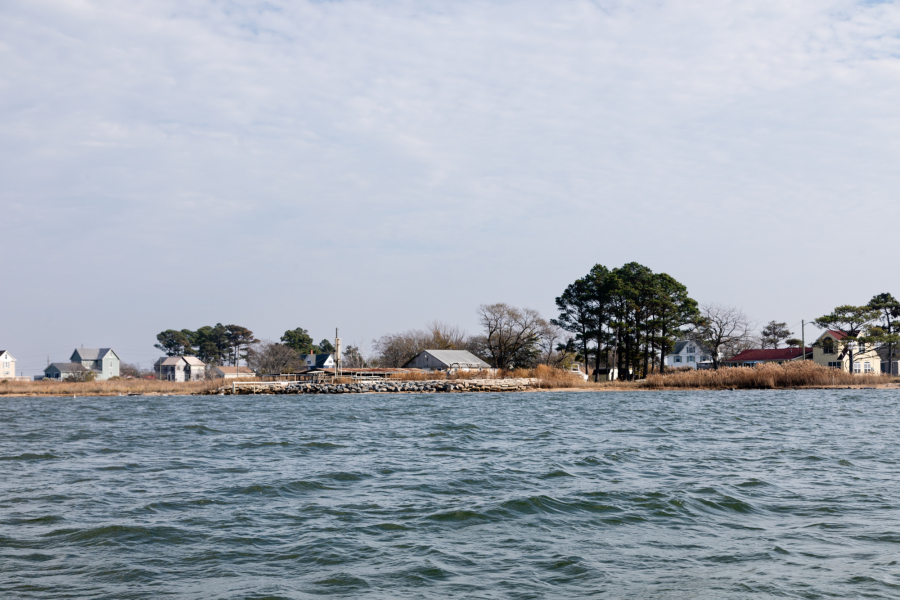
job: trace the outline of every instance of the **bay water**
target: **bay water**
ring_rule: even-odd
[[[0,597],[7,598],[496,598],[900,598],[900,392],[889,390],[804,391],[461,394],[23,398],[0,398]]]

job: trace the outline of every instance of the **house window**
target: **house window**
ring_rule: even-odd
[[[677,363],[681,363],[682,361],[682,357],[680,356],[675,356],[675,362]]]
[[[859,342],[859,352],[862,353],[866,352],[866,346],[864,342]]]
[[[862,365],[858,362],[854,362],[853,371],[856,374],[860,373]]]
[[[687,362],[689,363],[693,363],[695,357],[692,355],[687,357]]]
[[[831,338],[826,338],[823,342],[823,354],[835,354],[834,342]]]
[[[828,366],[829,368],[842,369],[843,367],[842,363],[840,362],[828,362]]]
[[[865,362],[864,365],[864,372],[867,373],[873,373],[874,371],[870,362]]]
[[[687,351],[689,354],[693,354],[696,351],[694,346],[688,346]]]

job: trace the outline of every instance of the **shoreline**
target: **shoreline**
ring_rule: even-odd
[[[0,390],[0,398],[30,398],[45,397],[49,398],[110,397],[155,397],[178,396],[267,396],[271,395],[290,396],[363,394],[461,394],[511,393],[572,392],[584,393],[595,392],[603,393],[616,392],[705,392],[815,390],[900,390],[900,382],[896,383],[820,386],[796,386],[753,388],[723,387],[651,387],[623,382],[622,384],[591,387],[511,387],[507,389],[424,389],[372,390],[321,391],[313,392],[291,391],[267,392],[249,390],[232,394],[230,389],[222,389],[213,391],[201,390],[155,391],[123,393],[116,391],[91,391],[81,394],[65,394],[49,391],[17,393]]]

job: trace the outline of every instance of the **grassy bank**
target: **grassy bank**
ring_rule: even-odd
[[[196,394],[211,391],[221,386],[222,381],[177,382],[131,379],[125,380],[81,382],[48,380],[24,382],[0,381],[0,396],[29,396],[33,395],[50,396],[105,396],[125,394]]]
[[[783,388],[863,386],[891,384],[895,378],[876,374],[854,375],[808,362],[794,362],[783,365],[763,364],[752,367],[723,368],[717,371],[707,370],[694,370],[652,375],[645,380],[639,381],[587,382],[570,372],[540,365],[534,369],[519,369],[499,372],[494,376],[501,379],[522,378],[537,379],[539,389],[572,389],[598,391],[689,389],[770,389]],[[223,387],[230,387],[231,381],[171,382],[165,381],[127,380],[80,382],[43,380],[34,382],[0,381],[0,396],[114,396],[122,394],[179,394],[184,395],[212,393]],[[486,372],[472,371],[453,373],[404,373],[394,379],[401,381],[451,380],[491,378]]]
[[[853,374],[819,365],[808,361],[787,363],[783,365],[769,363],[760,364],[753,367],[730,367],[717,370],[695,370],[653,375],[641,382],[643,389],[676,389],[680,388],[703,389],[766,389],[783,388],[874,385],[890,383],[893,378],[877,374]]]

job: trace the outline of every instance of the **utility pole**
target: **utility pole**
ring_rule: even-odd
[[[805,351],[805,320],[801,320],[801,334],[802,346],[801,350],[802,354],[802,360],[806,360]]]

